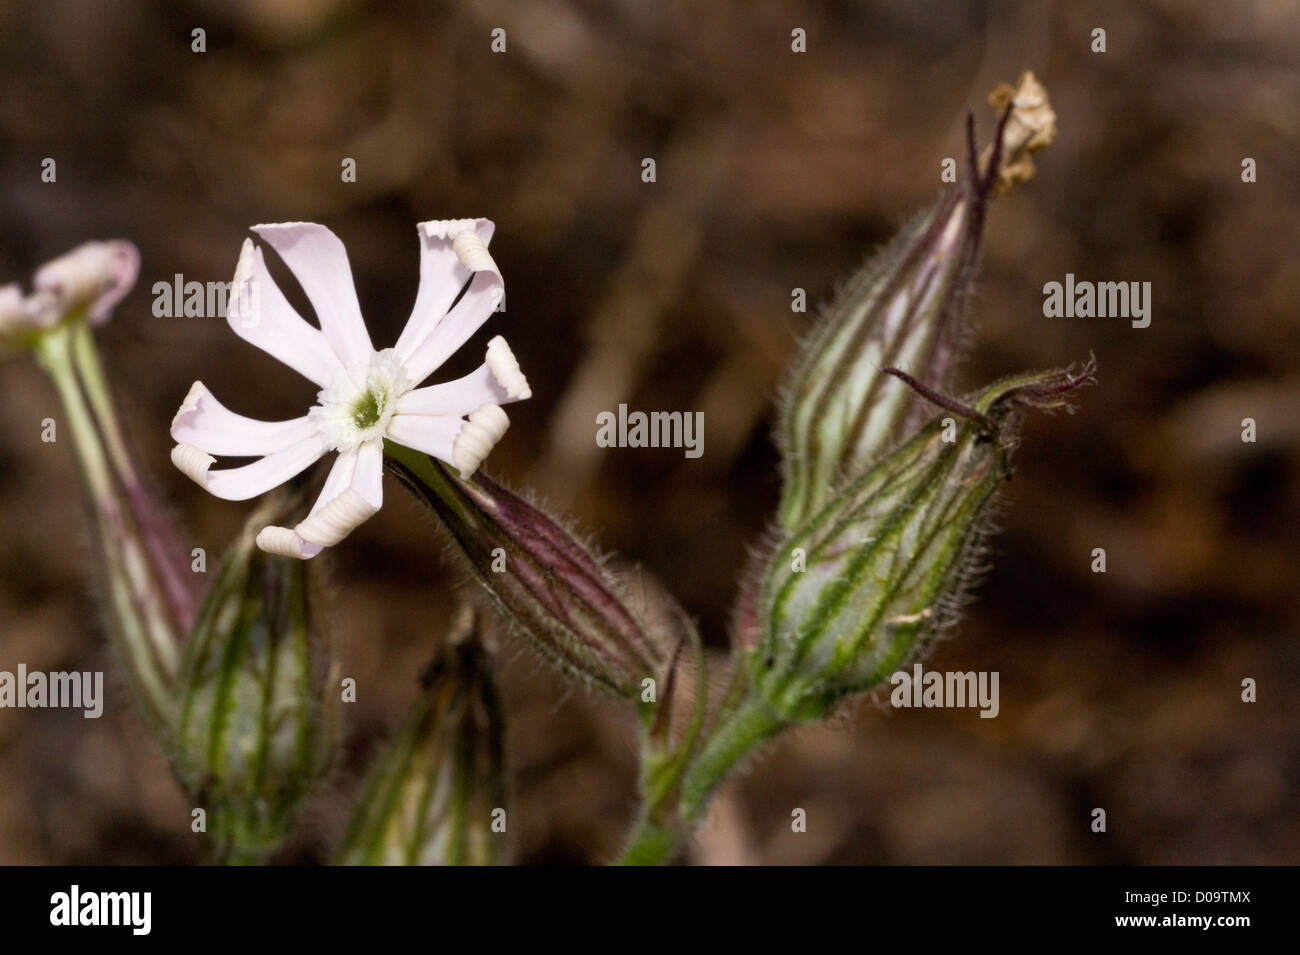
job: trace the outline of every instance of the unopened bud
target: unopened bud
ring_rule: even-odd
[[[283,499],[275,499],[255,513],[224,560],[188,640],[181,674],[175,740],[177,769],[190,794],[208,811],[207,832],[215,838],[219,855],[231,861],[257,861],[276,848],[289,833],[301,803],[328,768],[335,740],[334,695],[329,693],[328,650],[310,611],[307,562],[267,554],[255,546],[256,532],[283,514]]]
[[[621,575],[612,571],[561,524],[480,473],[468,482],[418,452],[386,443],[386,466],[441,518],[474,575],[509,622],[539,653],[567,674],[597,686],[624,699],[637,699],[645,679],[663,680],[671,648],[658,647],[640,615],[632,611]]]
[[[491,673],[491,660],[476,631],[475,613],[464,607],[453,638],[445,644],[423,677],[424,688],[399,732],[382,756],[361,799],[338,854],[338,863],[356,865],[487,865],[507,862],[506,806],[507,790],[504,768],[504,723],[501,703]]]
[[[974,560],[994,495],[1011,473],[1011,453],[1018,440],[1022,409],[1064,407],[1066,394],[1090,378],[1095,366],[1090,362],[1079,376],[1060,371],[1001,380],[964,402],[947,399],[903,374],[904,382],[947,411],[849,485],[779,546],[770,559],[760,598],[763,630],[748,659],[756,691],[779,720],[792,723],[822,716],[841,698],[871,689],[916,655],[938,631],[951,622],[971,579]]]
[[[778,519],[787,531],[821,508],[839,486],[859,474],[928,418],[928,412],[910,389],[882,373],[885,366],[897,366],[917,378],[946,390],[966,333],[966,305],[978,262],[988,197],[1006,172],[1002,161],[1004,144],[1013,149],[1017,162],[1028,162],[1028,155],[1051,141],[1050,108],[1041,87],[1027,73],[1020,91],[1002,107],[995,140],[982,161],[976,159],[973,117],[968,120],[967,176],[909,224],[850,279],[823,316],[785,387],[778,427],[785,476]],[[1008,143],[1013,121],[1018,135]]]

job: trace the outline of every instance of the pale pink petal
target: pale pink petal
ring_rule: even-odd
[[[334,546],[380,509],[382,502],[382,478],[383,466],[382,441],[375,440],[364,443],[348,455],[350,459],[346,470],[337,468],[332,473],[309,517],[294,528],[294,532],[306,542],[321,546]],[[339,486],[345,477],[348,481],[346,488]]]
[[[411,391],[400,398],[396,408],[398,414],[463,416],[485,405],[501,405],[531,397],[531,389],[503,338],[499,336],[489,342],[486,362],[473,372],[455,381],[433,385]]]
[[[319,554],[324,549],[321,544],[310,542],[297,533],[296,528],[270,526],[260,531],[256,542],[263,550],[283,556],[301,559],[309,559]],[[321,491],[309,514],[308,520],[346,490],[350,485],[356,467],[357,457],[356,450],[338,454],[328,474]]]
[[[484,405],[469,414],[468,420],[450,416],[397,414],[390,420],[387,432],[389,439],[399,444],[431,455],[456,467],[464,478],[470,477],[504,434],[509,424],[507,416],[497,405]]]
[[[411,353],[404,363],[408,376],[417,384],[424,380],[482,326],[493,313],[504,293],[503,280],[483,241],[473,232],[461,232],[454,238],[454,248],[463,266],[474,274],[468,288],[458,302]]]
[[[173,419],[170,434],[179,443],[193,445],[209,455],[250,456],[265,455],[297,443],[310,435],[314,428],[307,416],[285,421],[268,422],[250,418],[231,412],[220,403],[201,382],[196,380]]]
[[[471,273],[461,261],[454,247],[455,237],[462,232],[475,232],[485,246],[489,243],[494,231],[494,224],[488,219],[462,219],[424,222],[417,226],[421,247],[420,279],[415,306],[394,348],[404,362],[428,336],[444,316],[471,277]]]
[[[430,455],[448,463],[452,463],[453,448],[456,438],[465,422],[460,415],[430,415],[397,413],[390,419],[386,432],[388,438],[398,444]]]
[[[324,549],[320,545],[309,542],[300,537],[293,529],[276,526],[269,526],[262,529],[256,537],[256,543],[263,551],[280,556],[296,559],[309,559],[318,555]]]
[[[381,507],[383,502],[382,481],[384,468],[382,440],[376,439],[361,444],[357,449],[357,463],[350,486],[369,504],[377,510]]]
[[[360,309],[344,244],[329,229],[314,223],[296,222],[253,226],[252,230],[266,240],[280,255],[299,282],[311,303],[326,337],[339,359],[346,365],[366,361],[374,352]]]
[[[113,308],[132,288],[139,273],[140,261],[139,253],[134,244],[126,240],[112,240],[85,243],[41,267],[33,277],[33,288],[38,292],[48,293],[54,297],[61,312],[84,308],[92,324],[100,324],[109,317]]]
[[[328,386],[342,364],[321,331],[311,326],[290,305],[270,275],[261,252],[250,240],[246,240],[242,248],[227,306],[227,323],[239,336],[323,388]]]
[[[328,450],[325,442],[314,433],[295,444],[267,455],[259,460],[244,466],[216,471],[201,468],[181,467],[185,472],[213,495],[228,500],[246,500],[264,493],[296,476],[321,457]],[[182,449],[191,449],[196,454],[203,453],[191,445],[181,444],[173,453],[174,462]]]

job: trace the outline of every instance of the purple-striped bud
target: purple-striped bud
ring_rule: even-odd
[[[386,464],[446,525],[470,569],[504,617],[544,657],[566,674],[594,685],[618,697],[655,703],[658,686],[666,675],[673,648],[658,645],[642,613],[635,611],[622,575],[611,570],[561,524],[480,473],[469,482],[417,452],[386,443]]]

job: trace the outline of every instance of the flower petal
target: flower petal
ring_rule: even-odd
[[[356,466],[350,487],[378,511],[383,502],[382,481],[384,469],[382,440],[378,439],[363,443],[358,447]]]
[[[41,322],[41,315],[33,306],[33,302],[25,297],[17,284],[8,284],[0,288],[0,335],[9,334],[21,334],[46,326],[48,322]]]
[[[453,463],[459,470],[462,478],[469,479],[505,433],[509,425],[508,417],[500,407],[493,405],[486,405],[468,415],[468,420],[457,437],[453,449]]]
[[[285,421],[268,422],[250,418],[231,412],[220,403],[200,381],[195,381],[172,421],[170,435],[178,443],[191,445],[210,455],[251,456],[265,455],[297,443],[311,434],[314,427],[306,416]]]
[[[130,291],[139,273],[140,257],[137,247],[126,239],[84,243],[62,256],[42,266],[34,275],[33,286],[35,291],[49,293],[55,297],[59,311],[65,314],[74,309],[85,309],[91,324],[100,324],[109,317],[114,306]]]
[[[342,364],[321,331],[312,327],[290,305],[268,271],[262,252],[250,239],[244,241],[227,304],[227,322],[239,336],[323,388],[328,386]]]
[[[296,529],[269,525],[260,532],[257,538],[258,546],[267,552],[298,559],[309,559],[318,555],[323,549],[322,545],[308,541],[299,535]],[[309,519],[349,487],[356,467],[357,454],[354,450],[338,454],[328,474],[321,491],[309,515]]]
[[[217,471],[210,471],[214,459],[193,445],[181,444],[172,450],[172,459],[177,467],[215,496],[227,500],[245,500],[259,495],[291,479],[321,457],[327,449],[324,441],[314,431],[310,436],[282,449],[275,451],[248,465]]]
[[[256,543],[263,551],[280,556],[296,559],[309,559],[316,556],[323,550],[322,546],[303,540],[293,529],[277,526],[267,526],[257,534]]]
[[[531,397],[531,390],[505,340],[499,336],[489,342],[486,362],[473,372],[455,381],[437,384],[410,391],[398,400],[396,414],[463,416],[485,405],[500,405]]]
[[[253,226],[252,230],[263,238],[276,250],[297,279],[312,305],[324,334],[343,365],[347,365],[367,360],[374,350],[362,316],[352,279],[350,266],[344,245],[329,229],[314,223],[296,222]]]
[[[398,444],[423,452],[448,463],[452,463],[454,443],[464,423],[462,416],[449,414],[443,415],[409,414],[397,413],[390,419],[386,432],[388,438]]]
[[[496,405],[485,405],[470,413],[467,420],[447,415],[423,415],[397,414],[390,420],[387,434],[390,439],[399,444],[431,455],[456,467],[464,478],[469,478],[504,434],[510,423],[504,411]]]
[[[332,472],[321,495],[308,518],[294,527],[294,533],[306,542],[324,547],[336,545],[353,530],[379,510],[382,504],[382,476],[383,468],[382,443],[377,440],[364,443],[348,456],[351,460],[346,471]],[[339,492],[332,494],[331,484],[338,485],[343,475],[349,478],[349,484]]]
[[[420,281],[416,300],[411,314],[395,346],[400,358],[405,361],[441,321],[472,275],[462,262],[454,246],[454,239],[462,232],[475,232],[485,247],[489,243],[494,231],[494,223],[486,219],[461,219],[457,220],[438,220],[420,223],[417,227],[421,245]]]
[[[413,350],[404,362],[408,375],[417,384],[425,379],[464,343],[491,315],[504,294],[503,280],[484,242],[477,233],[465,231],[454,236],[453,247],[463,267],[474,274],[466,291],[457,303]]]

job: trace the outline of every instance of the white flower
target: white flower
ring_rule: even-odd
[[[0,285],[0,338],[17,339],[52,327],[64,319],[83,314],[94,324],[100,324],[108,319],[114,307],[131,289],[139,273],[139,253],[131,242],[124,240],[87,242],[42,266],[33,277],[33,293],[25,297],[17,284]]]
[[[330,451],[338,452],[316,504],[295,528],[266,527],[256,541],[267,552],[306,559],[339,542],[382,506],[383,439],[433,455],[470,476],[504,433],[509,422],[499,405],[531,397],[529,386],[503,337],[489,341],[484,365],[457,381],[417,388],[490,317],[504,294],[501,276],[487,249],[495,225],[486,218],[425,222],[417,226],[421,243],[420,283],[412,314],[394,347],[376,352],[362,318],[344,245],[330,230],[311,222],[254,226],[252,230],[276,250],[300,283],[320,321],[319,331],[295,312],[268,273],[260,248],[245,240],[227,310],[227,322],[238,335],[319,385],[318,403],[298,419],[275,422],[256,421],[228,410],[199,382],[194,383],[171,424],[175,465],[216,497],[242,501],[264,493],[294,477]],[[212,471],[216,455],[260,458],[249,465]]]

